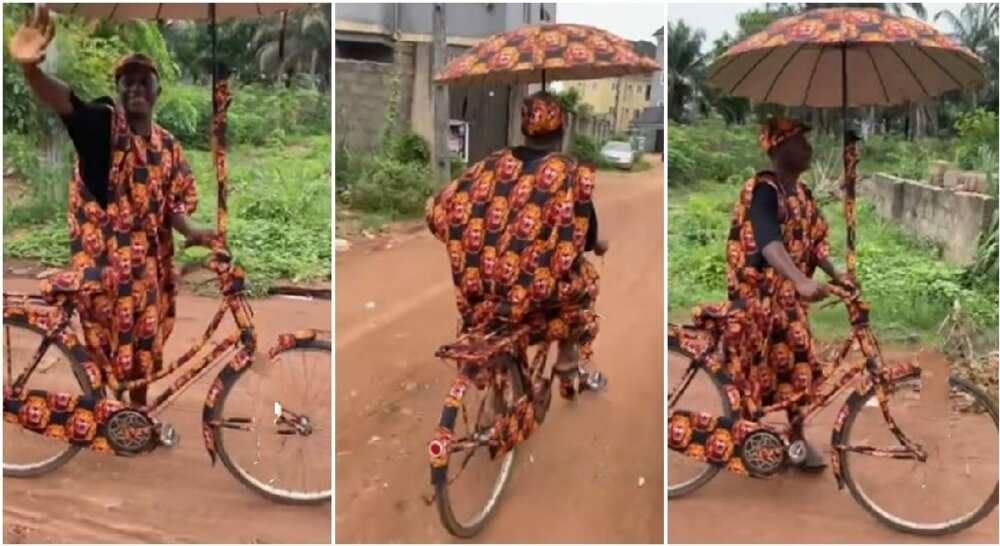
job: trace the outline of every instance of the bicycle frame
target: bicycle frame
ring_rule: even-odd
[[[223,362],[228,362],[215,378],[205,398],[202,420],[203,439],[213,465],[217,459],[213,429],[220,426],[241,427],[240,423],[221,423],[213,420],[214,407],[220,394],[253,364],[257,346],[257,339],[252,318],[253,312],[244,294],[244,272],[232,264],[229,252],[218,245],[208,266],[218,275],[223,298],[217,311],[198,342],[170,365],[162,368],[150,377],[118,382],[109,361],[103,353],[93,354],[82,345],[71,323],[79,303],[75,294],[57,294],[55,304],[38,295],[4,294],[4,317],[26,317],[29,323],[46,332],[31,362],[12,383],[11,396],[19,396],[47,350],[57,340],[69,350],[80,364],[94,390],[100,392],[107,385],[119,402],[126,390],[151,385],[190,365],[182,374],[148,405],[137,406],[114,403],[105,411],[111,412],[128,409],[153,417],[170,405],[197,380]],[[280,334],[277,345],[269,349],[268,354],[272,360],[279,354],[317,337],[318,330],[304,330],[296,333]],[[210,340],[218,330],[228,310],[238,330],[211,345],[210,350],[199,358],[194,358],[209,346]]]
[[[672,410],[700,367],[718,378],[733,410],[739,412],[734,428],[741,427],[744,435],[758,428],[768,429],[778,434],[787,445],[791,442],[787,433],[759,423],[763,417],[777,412],[798,410],[789,415],[790,427],[805,423],[828,405],[860,377],[855,389],[837,415],[832,434],[832,466],[839,487],[843,487],[840,466],[841,452],[850,451],[877,456],[925,460],[926,454],[921,447],[910,440],[897,426],[888,408],[888,396],[896,380],[920,374],[920,368],[914,361],[891,367],[885,367],[877,340],[871,330],[868,320],[869,306],[860,299],[860,292],[831,284],[831,291],[846,304],[851,324],[851,333],[843,342],[837,354],[824,377],[806,391],[797,393],[779,402],[758,408],[749,397],[745,397],[721,368],[713,370],[704,357],[709,351],[693,359],[676,387],[668,395],[668,409]],[[874,388],[883,417],[900,446],[887,448],[844,445],[841,438],[842,427],[851,408],[866,398]],[[848,363],[847,358],[855,344],[865,358],[862,362]],[[798,408],[798,402],[805,396],[811,397],[808,405]],[[679,335],[674,325],[669,335],[676,340]],[[739,473],[738,469],[729,468]]]

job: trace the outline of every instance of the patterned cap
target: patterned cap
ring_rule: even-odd
[[[795,119],[783,117],[770,118],[766,123],[762,124],[758,140],[760,146],[765,153],[768,153],[787,139],[811,130],[812,128]]]
[[[523,135],[531,137],[541,137],[561,132],[563,126],[562,109],[556,97],[544,91],[540,91],[526,98],[522,107],[522,121],[521,128]]]
[[[114,71],[114,79],[116,80],[122,75],[126,68],[131,67],[139,67],[148,69],[159,78],[158,71],[152,59],[144,54],[138,53],[133,53],[124,56],[115,64]]]

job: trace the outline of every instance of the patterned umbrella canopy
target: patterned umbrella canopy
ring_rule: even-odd
[[[661,69],[654,60],[637,53],[630,42],[612,33],[590,26],[571,24],[549,24],[522,27],[516,30],[489,37],[464,54],[450,62],[436,78],[436,82],[454,85],[500,85],[521,84],[547,81],[593,79],[654,72]]]
[[[789,106],[832,107],[900,104],[925,100],[953,90],[978,86],[985,82],[983,61],[972,52],[960,46],[925,22],[872,9],[832,8],[814,10],[779,20],[733,47],[713,63],[709,70],[709,83],[729,95],[744,97],[756,102],[776,103]]]

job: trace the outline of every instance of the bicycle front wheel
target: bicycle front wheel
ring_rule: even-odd
[[[878,520],[900,531],[921,535],[941,535],[959,531],[975,524],[996,508],[998,500],[998,427],[997,404],[981,390],[965,380],[953,377],[939,385],[929,384],[916,375],[898,381],[888,399],[889,413],[901,431],[927,453],[926,461],[892,457],[893,450],[899,451],[900,446],[883,415],[874,389],[864,397],[855,397],[849,401],[842,436],[841,470],[843,479],[855,499]]]
[[[272,362],[243,371],[236,381],[221,393],[215,407],[214,437],[219,457],[225,466],[240,482],[269,499],[287,504],[316,504],[331,500],[332,430],[332,379],[331,342],[313,340],[300,342],[296,347],[282,352]]]
[[[491,427],[500,419],[511,417],[516,403],[522,396],[525,390],[520,368],[512,358],[500,365],[504,367],[498,376],[482,390],[471,384],[462,397],[455,418],[455,427],[451,446],[462,446],[451,451],[444,471],[445,479],[435,485],[435,497],[441,522],[452,535],[468,539],[479,533],[494,514],[500,498],[510,478],[515,460],[516,447],[501,455],[493,456],[488,445],[476,442],[476,438],[488,434]],[[444,407],[442,420],[451,408]]]

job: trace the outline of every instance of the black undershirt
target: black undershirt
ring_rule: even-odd
[[[754,187],[749,214],[755,241],[759,252],[748,256],[748,265],[760,269],[768,263],[763,255],[763,249],[769,244],[775,241],[782,241],[781,228],[778,219],[778,195],[775,189],[770,185],[761,183]]]
[[[85,185],[101,206],[106,208],[108,200],[108,177],[110,170],[111,140],[111,126],[113,102],[110,98],[104,97],[91,102],[84,102],[77,97],[74,92],[70,97],[73,110],[70,114],[61,117],[77,152],[80,164],[80,173]]]
[[[589,220],[584,251],[593,251],[597,241],[598,235],[598,223],[595,209],[592,201],[587,203],[589,211]],[[552,152],[523,146],[519,146],[512,149],[512,155],[524,163],[537,160],[547,155]]]

